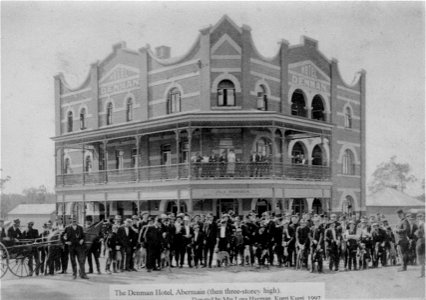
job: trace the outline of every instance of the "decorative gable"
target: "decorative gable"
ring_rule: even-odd
[[[117,64],[100,79],[100,84],[106,84],[115,82],[135,77],[139,77],[139,69],[121,64]]]
[[[215,55],[240,55],[241,53],[241,48],[229,35],[225,34],[213,45],[212,50],[212,54]]]
[[[307,77],[311,78],[315,80],[325,81],[329,82],[330,81],[330,77],[325,73],[311,61],[307,60],[308,61],[304,61],[295,63],[289,65],[289,71],[292,73],[296,73],[301,75]]]

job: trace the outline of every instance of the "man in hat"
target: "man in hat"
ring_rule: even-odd
[[[62,238],[69,247],[70,258],[73,271],[73,279],[76,279],[77,274],[76,256],[79,264],[80,277],[83,279],[89,279],[85,273],[85,256],[84,241],[85,235],[82,227],[79,224],[78,226],[76,217],[72,217],[72,223],[68,226],[67,226],[62,234]]]
[[[25,239],[29,239],[34,240],[38,238],[39,238],[39,234],[38,230],[33,228],[34,223],[35,222],[31,221],[27,223],[27,229],[25,230],[24,231],[22,235],[24,240]],[[33,262],[34,259],[36,267],[40,264],[39,253],[37,247],[32,247],[31,252],[28,263],[30,273],[29,276],[33,276],[32,275],[34,271],[33,268],[34,265]],[[39,268],[37,267],[35,271],[36,271],[36,275],[39,275]]]
[[[20,221],[19,219],[15,219],[14,221],[13,219],[13,225],[9,227],[8,231],[7,232],[7,236],[11,239],[9,240],[14,240],[16,241],[22,238],[22,234],[19,227],[20,227]]]
[[[196,222],[193,226],[193,236],[191,245],[194,256],[194,265],[197,269],[199,267],[199,263],[202,264],[203,262],[202,258],[203,254],[203,249],[205,240],[205,236],[203,232],[200,229],[200,225]]]
[[[417,213],[417,224],[418,228],[416,232],[415,233],[417,237],[416,246],[416,251],[418,263],[420,264],[420,277],[425,277],[425,221],[424,215],[423,213],[419,213],[418,215]]]
[[[339,257],[338,253],[339,243],[339,237],[335,227],[336,227],[336,222],[330,221],[327,229],[325,232],[325,237],[327,250],[329,257],[329,269],[332,270],[338,271],[339,265]]]
[[[418,227],[417,227],[415,215],[413,213],[409,213],[406,217],[408,221],[409,225],[409,228],[407,236],[409,241],[409,262],[412,266],[416,264],[416,245],[417,237],[415,233],[417,231]]]
[[[116,215],[114,218],[114,224],[115,224],[119,226],[123,225],[122,224],[122,217],[120,215]]]
[[[180,267],[182,267],[183,266],[185,254],[186,254],[189,267],[192,268],[192,252],[191,243],[193,235],[193,230],[191,226],[190,225],[190,220],[189,216],[184,216],[182,230],[182,242],[180,246]]]
[[[301,262],[303,265],[300,267],[306,266],[307,269],[308,265],[308,257],[310,241],[310,236],[311,234],[309,226],[308,228],[308,223],[306,219],[302,219],[300,222],[300,226],[296,229],[296,246],[298,258],[302,259],[296,263]]]
[[[268,244],[268,252],[269,252],[268,256],[270,265],[273,266],[274,257],[274,253],[273,251],[275,243],[274,239],[276,226],[275,227],[275,223],[271,218],[269,212],[264,212],[262,215],[264,222],[266,234],[270,241]]]
[[[7,236],[6,231],[4,227],[4,220],[2,219],[0,219],[0,242],[2,242],[4,238],[8,237]]]
[[[256,237],[258,231],[258,227],[256,223],[256,217],[255,213],[251,212],[246,217],[246,221],[243,225],[242,228],[242,232],[244,239],[244,245],[248,248],[250,256],[250,265],[253,265],[255,261],[254,245]]]
[[[146,248],[147,255],[146,262],[146,267],[148,272],[151,272],[153,270],[158,270],[160,269],[156,266],[160,266],[161,260],[161,246],[162,236],[159,219],[158,217],[154,220],[151,216],[149,219],[149,226],[148,224],[144,233],[144,237]]]
[[[117,236],[119,241],[121,245],[121,252],[123,259],[121,270],[130,271],[138,271],[132,266],[133,258],[132,260],[133,253],[134,248],[136,248],[137,240],[137,235],[131,227],[132,223],[132,219],[126,219],[123,226],[118,229]]]
[[[324,229],[321,223],[321,219],[317,216],[313,218],[313,225],[310,231],[310,240],[311,268],[310,272],[314,272],[315,268],[315,263],[317,263],[317,271],[322,274],[323,270],[323,255],[324,253],[322,248],[324,236]]]
[[[405,217],[405,215],[402,209],[397,210],[397,214],[400,220],[399,224],[397,226],[395,231],[398,237],[398,241],[397,246],[398,244],[399,253],[401,253],[402,259],[402,268],[397,271],[406,271],[407,269],[408,262],[409,258],[409,245],[408,234],[410,227],[408,221]]]
[[[378,226],[380,225],[376,222],[372,224],[373,231],[371,232],[373,248],[373,259],[372,264],[374,268],[378,267],[378,264],[380,260],[383,267],[386,265],[386,257],[385,246],[386,236],[387,236],[385,231]]]
[[[216,246],[217,234],[217,225],[212,214],[210,213],[206,215],[206,220],[204,223],[203,228],[203,232],[205,236],[204,257],[203,267],[209,266],[209,268],[211,268],[213,259],[215,244]]]

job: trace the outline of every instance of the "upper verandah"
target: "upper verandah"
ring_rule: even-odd
[[[200,30],[199,34],[195,41],[188,51],[183,56],[173,57],[170,56],[170,48],[163,46],[157,48],[157,53],[153,52],[148,44],[136,51],[127,48],[124,42],[113,45],[113,50],[105,59],[96,62],[92,64],[88,75],[81,85],[77,87],[71,87],[67,82],[63,74],[60,73],[54,77],[60,81],[60,89],[59,94],[63,97],[90,91],[92,78],[102,79],[117,63],[117,57],[120,57],[119,61],[126,65],[133,66],[139,66],[140,59],[145,56],[148,61],[148,67],[147,72],[159,72],[190,62],[201,63],[200,59],[202,43],[202,37],[208,37],[210,59],[212,54],[212,49],[217,43],[225,35],[240,48],[249,47],[251,59],[261,61],[281,69],[281,63],[280,54],[284,46],[287,48],[287,64],[291,64],[303,61],[310,60],[320,69],[330,77],[331,67],[333,63],[337,65],[337,59],[328,59],[318,50],[318,41],[302,35],[301,44],[291,45],[285,40],[281,40],[277,54],[269,58],[262,55],[257,49],[251,35],[251,29],[248,25],[237,26],[226,14],[213,26],[209,26]],[[336,78],[338,84],[348,88],[359,90],[359,74],[366,71],[362,70],[356,74],[353,82],[350,84],[344,82],[338,71]],[[97,72],[96,76],[91,75],[94,70]],[[246,34],[247,40],[242,38]]]

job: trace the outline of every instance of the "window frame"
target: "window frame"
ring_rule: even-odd
[[[133,99],[129,97],[126,102],[126,121],[128,122],[133,121]]]
[[[112,102],[108,102],[106,108],[106,125],[112,125],[113,123],[113,106]]]
[[[73,132],[73,121],[74,123],[73,117],[73,113],[72,111],[68,111],[67,116],[67,132]]]
[[[235,107],[236,105],[236,92],[235,83],[232,81],[228,79],[223,79],[218,83],[217,90],[217,106],[220,107]],[[232,88],[230,87],[221,87],[221,82],[223,85],[223,82],[228,82],[232,84]],[[232,102],[231,104],[231,100],[232,98]]]
[[[181,101],[182,97],[181,92],[178,88],[175,87],[171,89],[170,90],[167,95],[167,104],[166,106],[167,114],[171,114],[181,112]]]
[[[86,109],[84,106],[82,109],[81,107],[80,114],[80,130],[83,130],[87,128],[86,125],[86,116],[87,114]]]
[[[345,109],[344,114],[344,127],[347,128],[352,128],[353,126],[352,110],[351,108],[347,106]]]
[[[349,149],[346,149],[343,154],[342,163],[342,174],[345,175],[355,175],[355,161],[353,152]]]

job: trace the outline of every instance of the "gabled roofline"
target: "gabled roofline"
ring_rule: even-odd
[[[196,48],[199,43],[201,38],[201,34],[198,34],[198,35],[195,41],[186,53],[182,55],[177,57],[173,57],[166,59],[161,59],[157,57],[156,56],[153,52],[149,46],[142,48],[140,50],[141,52],[144,48],[146,50],[150,57],[151,58],[158,63],[164,66],[168,66],[176,64],[181,62],[187,59],[191,52]]]
[[[241,34],[242,32],[242,28],[237,25],[236,24],[226,13],[214,26],[210,28],[210,33],[214,32],[219,26],[220,24],[226,20]]]
[[[359,71],[355,72],[354,77],[351,83],[349,84],[342,78],[339,67],[338,62],[339,61],[335,58],[332,58],[332,62],[336,65],[336,74],[339,78],[341,82],[341,83],[344,87],[357,90],[356,86],[360,84],[361,77],[366,74],[366,73],[365,69],[360,69]]]

